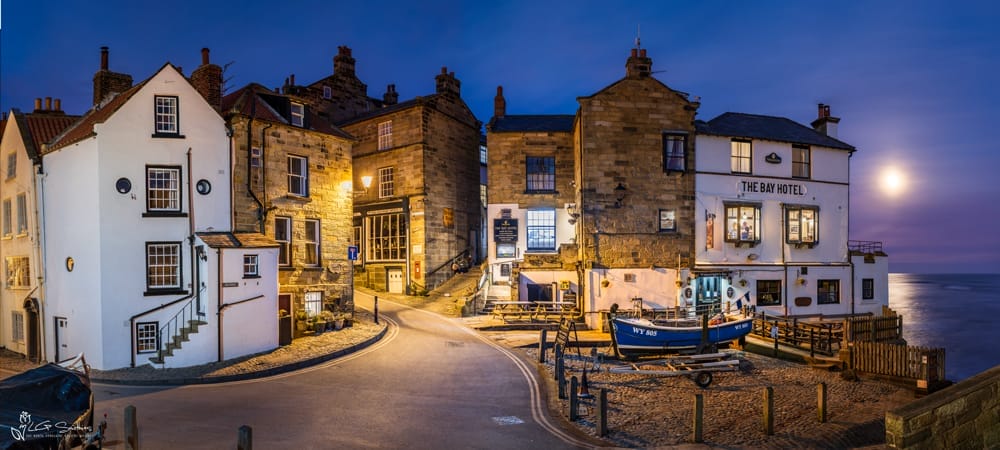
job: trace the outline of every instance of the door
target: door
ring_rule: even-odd
[[[55,357],[54,359],[56,362],[61,361],[70,357],[68,343],[69,345],[68,330],[68,320],[63,317],[55,317]]]
[[[403,271],[398,268],[391,268],[387,270],[387,289],[389,293],[396,293],[403,294]]]
[[[698,314],[707,313],[713,314],[720,311],[721,300],[722,296],[721,291],[722,281],[720,276],[714,275],[704,275],[697,278],[697,296],[696,311]]]
[[[27,356],[30,361],[37,362],[40,360],[40,335],[41,327],[39,322],[40,318],[38,313],[39,309],[38,299],[32,297],[27,299],[23,305],[26,313],[25,325],[26,331],[25,335],[26,343]]]

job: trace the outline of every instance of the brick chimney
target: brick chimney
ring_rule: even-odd
[[[398,103],[399,95],[394,84],[389,84],[385,93],[383,97],[383,102],[385,106],[394,105]]]
[[[639,79],[649,77],[651,73],[652,60],[646,54],[646,49],[640,49],[632,48],[631,54],[626,63],[626,78],[633,79]]]
[[[503,94],[503,90],[502,86],[497,86],[497,93],[494,99],[494,117],[501,117],[505,116],[506,107],[506,103]]]
[[[356,61],[352,56],[352,52],[350,48],[346,46],[338,46],[338,55],[334,57],[334,75],[343,75],[352,77],[356,77],[355,72],[355,65]]]
[[[98,105],[107,98],[114,94],[123,92],[131,88],[133,80],[131,76],[126,74],[110,72],[108,63],[108,47],[104,46],[101,49],[100,69],[95,74],[93,80],[94,89],[93,92],[93,101],[94,105]]]
[[[460,97],[460,81],[454,76],[454,72],[448,72],[446,67],[442,67],[440,74],[435,77],[436,85],[436,93],[452,93]]]
[[[209,48],[201,48],[201,65],[192,72],[190,80],[194,87],[216,111],[221,111],[222,87],[222,68],[215,64],[209,62]]]
[[[837,139],[837,129],[840,119],[840,118],[830,116],[830,105],[826,105],[821,103],[818,106],[818,118],[810,123],[815,131]]]

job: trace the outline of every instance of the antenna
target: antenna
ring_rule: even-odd
[[[635,41],[636,49],[641,48],[640,41],[640,26],[641,25],[637,24],[637,33]]]

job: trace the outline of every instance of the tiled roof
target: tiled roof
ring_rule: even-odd
[[[5,118],[2,120],[0,120],[0,141],[2,141],[3,136],[5,128],[6,128],[7,119]]]
[[[123,105],[143,87],[150,80],[148,79],[115,96],[103,106],[98,106],[91,110],[79,121],[73,126],[66,130],[53,141],[46,151],[46,153],[62,148],[95,135],[94,126],[107,120]]]
[[[252,83],[222,98],[222,108],[223,114],[238,114],[246,116],[252,116],[254,120],[261,120],[290,125],[290,121],[277,110],[274,105],[283,102],[291,101],[291,97],[276,93],[257,83]],[[307,123],[312,131],[333,135],[349,139],[355,139],[350,134],[331,124],[326,119],[319,116],[310,108],[306,107]]]
[[[199,232],[195,234],[211,248],[272,248],[281,246],[278,242],[260,233],[242,232]]]
[[[506,116],[495,117],[491,120],[490,127],[490,132],[532,132],[553,131],[568,132],[572,131],[575,118],[575,115],[504,115]]]
[[[696,121],[696,129],[699,134],[750,138],[819,146],[855,151],[854,147],[850,145],[786,118],[739,113],[727,112],[707,122]]]
[[[23,130],[24,147],[30,159],[36,159],[40,154],[41,146],[53,139],[80,119],[81,116],[57,114],[41,113],[23,114],[15,112],[14,117],[19,128]]]

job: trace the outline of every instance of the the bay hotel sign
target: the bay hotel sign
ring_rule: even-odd
[[[516,246],[518,239],[518,219],[502,218],[500,219],[494,219],[494,241],[496,244],[496,257],[500,258],[509,257],[515,257]]]
[[[802,184],[750,179],[741,179],[738,183],[737,188],[739,193],[753,193],[774,194],[794,196],[804,196],[807,192],[806,186]]]

